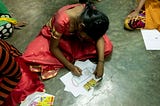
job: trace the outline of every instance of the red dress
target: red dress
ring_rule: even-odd
[[[16,106],[22,102],[23,101],[24,101],[27,96],[37,91],[38,92],[42,92],[46,89],[44,89],[45,87],[42,81],[41,82],[37,74],[30,71],[29,70],[28,66],[25,64],[21,58],[17,57],[16,60],[18,63],[20,67],[22,74],[21,80],[20,81],[8,97],[5,101],[3,105],[1,106]]]
[[[93,41],[83,41],[78,38],[77,35],[74,34],[69,32],[70,22],[70,20],[68,16],[65,12],[65,10],[73,8],[77,6],[82,5],[85,7],[85,5],[81,4],[74,4],[72,5],[68,5],[63,7],[52,17],[50,21],[51,27],[47,26],[49,25],[44,25],[39,34],[28,46],[25,51],[22,57],[30,66],[31,71],[37,72],[41,72],[41,75],[43,79],[47,79],[56,76],[59,69],[64,67],[64,66],[49,50],[49,45],[51,34],[51,28],[55,30],[57,32],[63,34],[60,39],[59,47],[62,52],[67,59],[71,62],[73,62],[76,60],[85,60],[90,58],[94,58],[97,56],[96,51],[95,42]],[[109,55],[112,51],[112,44],[107,35],[105,35],[103,36],[105,43],[105,57]]]
[[[22,102],[27,96],[37,91],[42,92],[44,91],[44,85],[40,80],[38,74],[31,72],[28,67],[20,57],[21,53],[13,46],[9,44],[5,41],[4,40],[0,40],[0,47],[4,49],[2,50],[1,48],[0,55],[4,57],[2,58],[0,58],[0,63],[1,61],[0,67],[2,72],[0,74],[1,75],[0,77],[1,89],[5,89],[7,90],[2,90],[0,96],[3,97],[7,97],[4,102],[2,106],[16,106]],[[20,81],[18,81],[19,77],[18,77],[20,72],[18,71],[21,71],[22,75]],[[17,70],[17,65],[19,66],[20,70]],[[6,95],[9,94],[8,96]],[[1,66],[2,64],[2,68]],[[13,88],[14,86],[14,90]],[[7,52],[4,52],[5,51]],[[16,64],[17,63],[19,64]],[[14,77],[16,78],[13,78]]]

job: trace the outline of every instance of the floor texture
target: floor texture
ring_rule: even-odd
[[[59,78],[63,75],[69,71],[63,68],[57,76],[57,77],[44,81],[46,87],[46,92],[55,95],[55,101],[54,106],[160,106],[160,51],[147,51],[145,48],[144,42],[140,31],[128,31],[124,30],[123,25],[124,19],[130,11],[134,8],[135,4],[135,0],[103,0],[100,2],[96,2],[97,8],[107,14],[110,20],[110,25],[109,29],[107,33],[109,37],[112,41],[114,46],[112,56],[110,60],[105,62],[105,75],[99,86],[96,87],[92,97],[82,96],[75,98],[71,93],[64,91],[64,85]],[[12,44],[16,47],[22,52],[24,51],[26,46],[34,39],[39,32],[40,28],[47,22],[54,12],[64,5],[74,3],[77,1],[75,0],[3,0],[10,12],[12,16],[20,21],[25,21],[29,24],[27,26],[19,30],[15,30],[14,35],[10,38],[6,40]]]

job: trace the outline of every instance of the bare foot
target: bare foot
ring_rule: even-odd
[[[27,25],[27,23],[23,21],[22,22],[18,22],[14,27],[17,29],[20,29],[20,27],[23,27]]]

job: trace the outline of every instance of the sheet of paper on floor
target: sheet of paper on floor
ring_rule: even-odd
[[[155,29],[151,30],[141,29],[141,31],[143,38],[145,44],[146,50],[160,50],[160,32],[159,31]]]
[[[86,83],[92,79],[98,80],[99,79],[95,79],[95,77],[93,73],[96,67],[96,64],[93,63],[89,60],[85,60],[87,61],[82,62],[84,61],[76,61],[75,64],[77,66],[83,70],[82,72],[82,76],[79,77],[75,76],[70,72],[69,72],[60,78],[60,80],[64,83],[65,87],[65,89],[63,90],[70,92],[76,97],[80,95],[88,95],[88,96],[92,95],[94,88],[93,88],[88,91],[83,87]]]

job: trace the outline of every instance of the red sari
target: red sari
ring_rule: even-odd
[[[96,51],[95,42],[93,41],[87,41],[81,40],[74,34],[69,32],[70,19],[69,19],[68,15],[64,12],[65,10],[73,8],[77,6],[82,5],[85,7],[85,5],[81,4],[75,4],[71,5],[68,5],[61,8],[51,19],[49,24],[52,26],[44,25],[37,37],[29,44],[24,53],[22,56],[22,57],[26,63],[28,63],[30,66],[30,70],[36,72],[41,72],[42,79],[47,79],[56,76],[59,69],[64,67],[64,66],[49,50],[49,46],[51,34],[51,29],[54,30],[59,33],[63,34],[61,38],[60,39],[59,47],[62,52],[67,59],[71,62],[73,62],[76,60],[85,60],[90,58],[94,58],[97,56]],[[107,35],[104,35],[103,38],[104,38],[105,46],[105,57],[109,55],[112,51],[112,44]]]
[[[20,82],[18,84],[11,93],[5,101],[3,105],[1,106],[16,106],[22,102],[23,101],[24,101],[27,96],[37,91],[42,92],[44,91],[44,85],[40,80],[37,73],[34,73],[30,71],[28,67],[21,58],[17,57],[16,60],[18,63],[21,69],[22,75]]]
[[[4,102],[2,106],[16,106],[22,102],[27,96],[37,91],[42,92],[44,91],[44,84],[41,82],[37,73],[34,73],[29,70],[29,68],[24,62],[22,58],[20,58],[21,53],[13,46],[9,44],[5,41],[4,40],[0,40],[0,47],[4,49],[7,53],[1,51],[0,54],[6,59],[2,59],[0,58],[2,64],[0,64],[1,65],[6,67],[7,68],[1,67],[0,67],[2,70],[1,74],[0,81],[2,85],[2,88],[7,90],[4,90],[4,93],[1,92],[2,96],[1,94],[0,96],[6,97]],[[15,81],[15,79],[11,80],[4,80],[10,77],[7,76],[9,76],[17,77],[17,76],[20,72],[15,70],[17,70],[17,65],[18,65],[22,74],[20,81],[18,81],[18,77]],[[12,59],[11,60],[8,56],[12,57]],[[13,72],[17,73],[18,74],[13,74]],[[11,64],[9,63],[12,62]],[[4,94],[4,96],[2,95]],[[10,60],[7,60],[8,59]],[[1,82],[2,81],[4,82]]]

